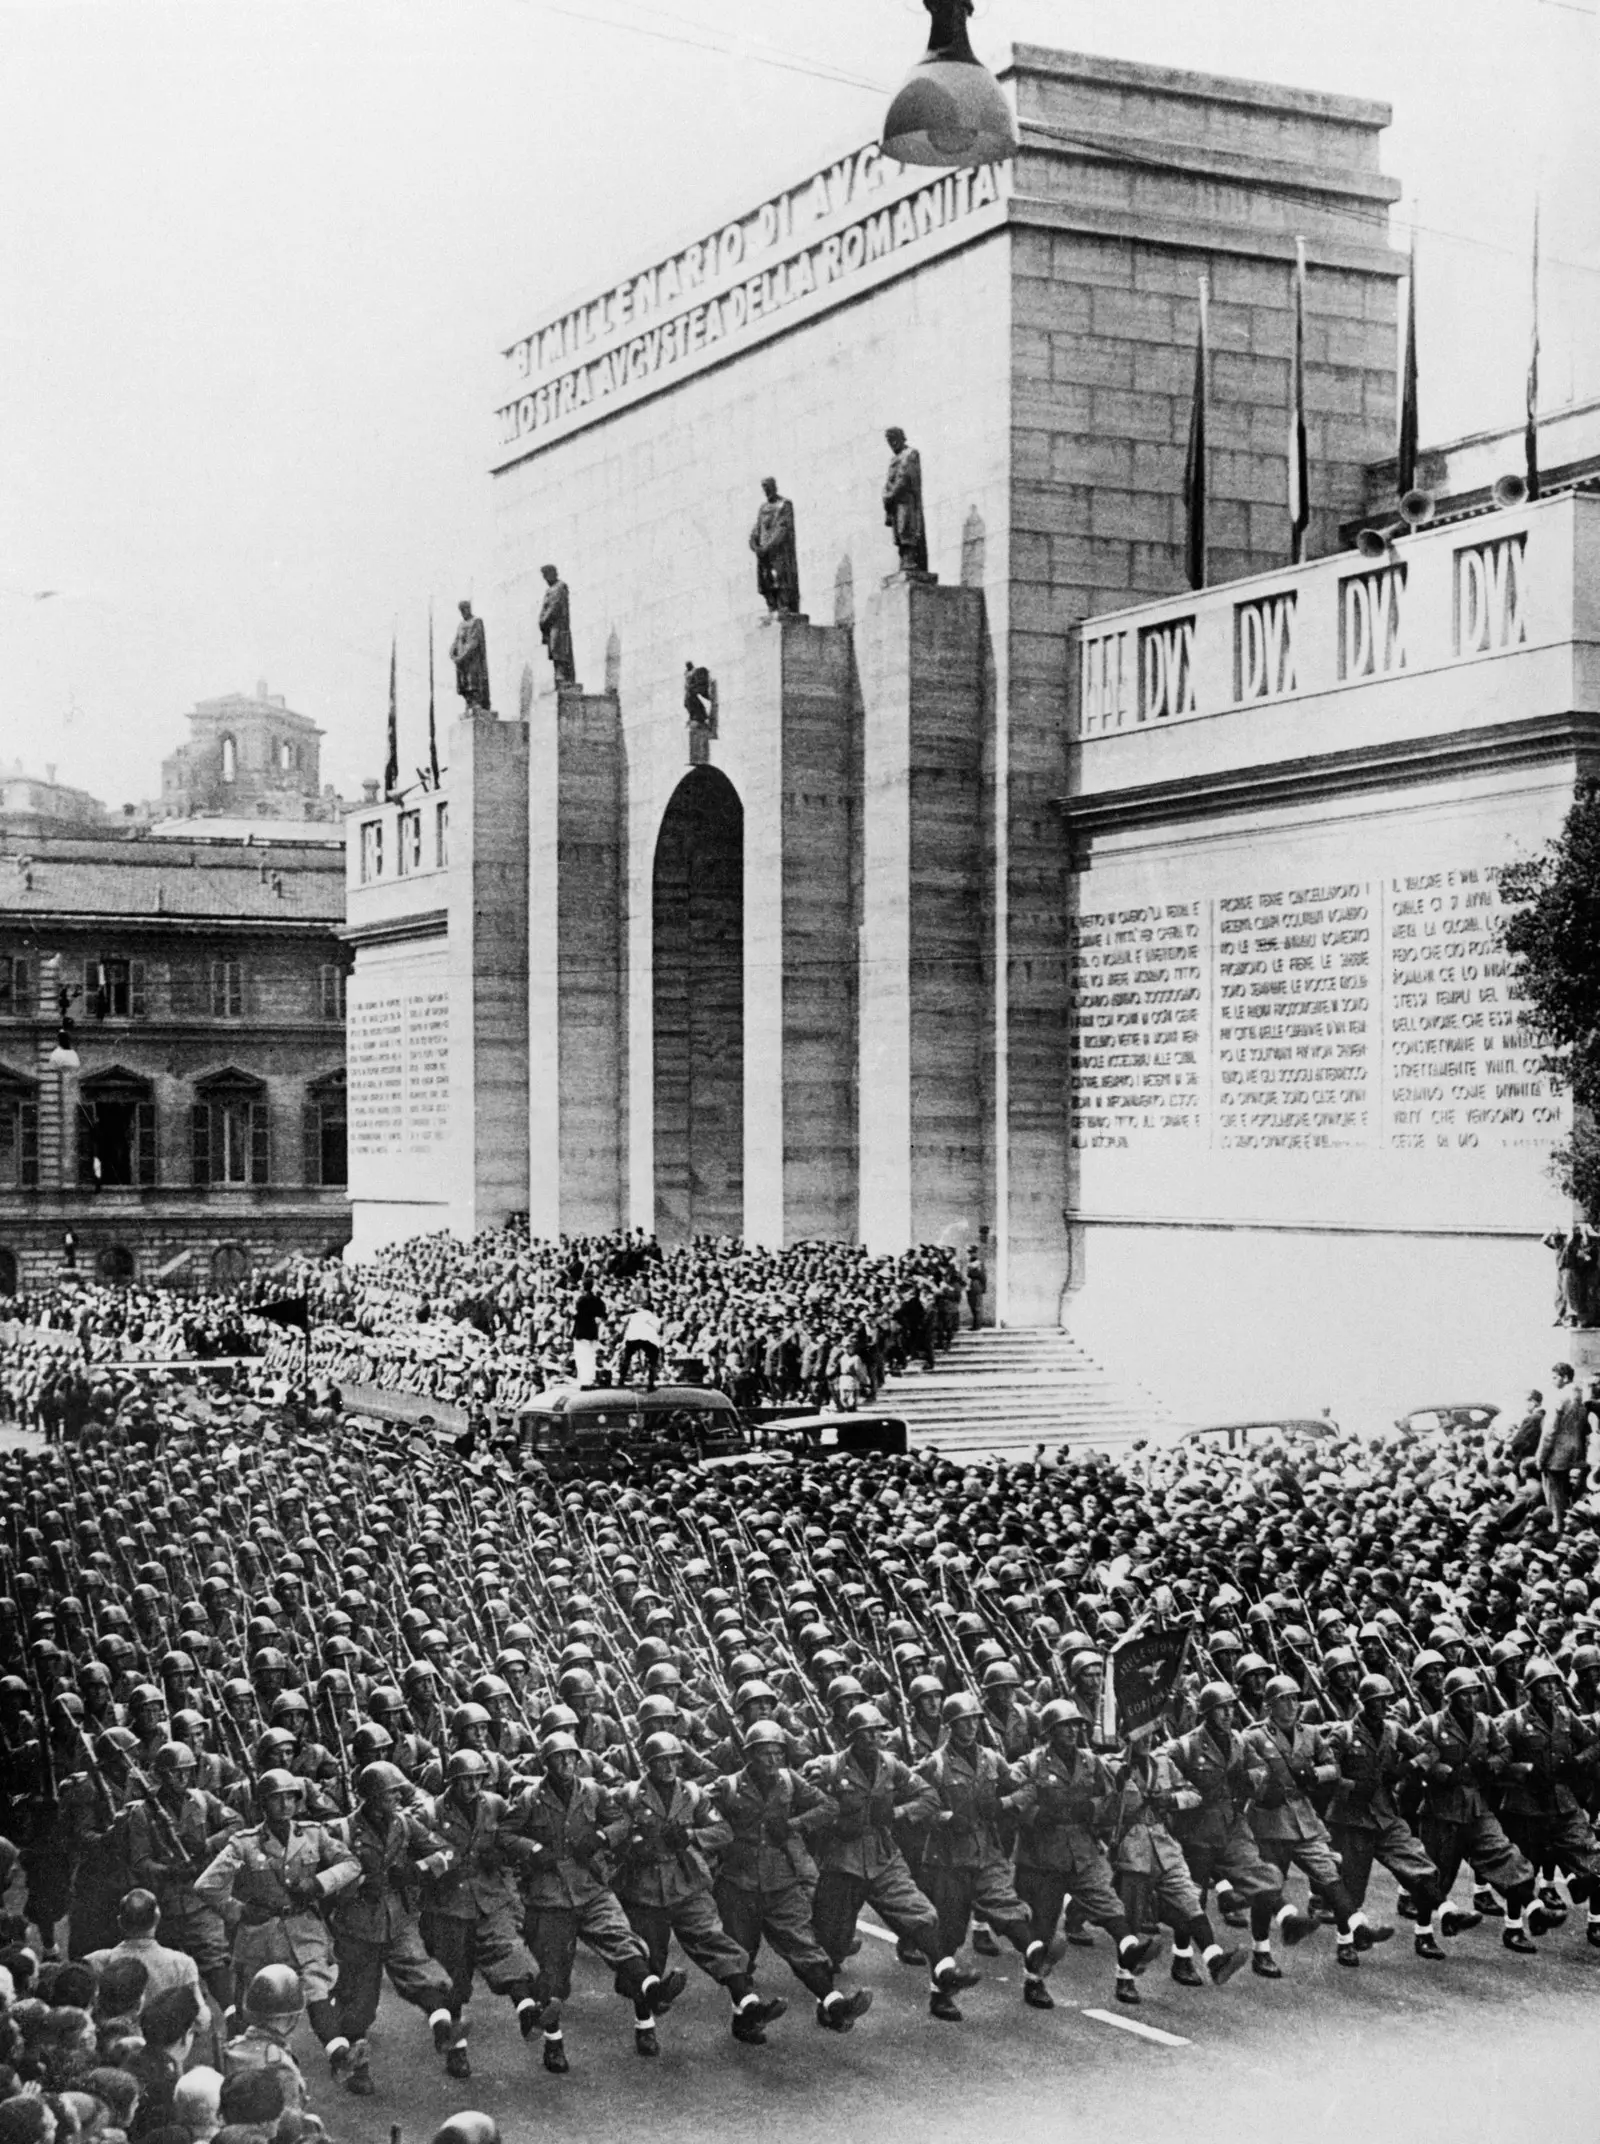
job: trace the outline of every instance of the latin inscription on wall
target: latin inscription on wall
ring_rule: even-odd
[[[1498,868],[1464,864],[1416,873],[1250,887],[1197,900],[1083,912],[1073,921],[1071,1055],[1075,1146],[1082,1150],[1132,1150],[1170,1140],[1223,1151],[1548,1149],[1566,1122],[1565,1104],[1539,1070],[1541,1051],[1523,1025],[1524,1004],[1495,936],[1503,912]]]
[[[449,992],[440,990],[392,991],[351,1001],[348,1015],[347,1062],[351,1151],[354,1156],[429,1156],[446,1141],[448,1130],[449,1064]]]

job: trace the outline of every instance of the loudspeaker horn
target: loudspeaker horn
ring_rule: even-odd
[[[1496,506],[1503,509],[1517,508],[1526,503],[1529,495],[1526,479],[1519,473],[1509,472],[1498,477],[1492,487],[1492,496]]]
[[[1364,528],[1357,534],[1356,549],[1361,557],[1371,560],[1377,560],[1387,556],[1391,548],[1389,540],[1383,532],[1374,528]]]
[[[1436,511],[1436,503],[1433,493],[1417,488],[1407,492],[1399,499],[1399,513],[1409,527],[1415,529],[1424,526],[1433,519]]]

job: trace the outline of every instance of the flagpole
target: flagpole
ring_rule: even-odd
[[[386,801],[394,798],[399,779],[397,705],[397,627],[392,637],[388,711],[387,754],[384,785],[384,796]]]
[[[1295,306],[1294,343],[1289,444],[1290,564],[1298,564],[1302,561],[1304,538],[1309,522],[1309,496],[1304,364],[1305,324],[1304,320],[1307,247],[1305,237],[1295,236],[1296,261],[1294,275]]]
[[[428,644],[429,678],[428,723],[430,766],[433,787],[436,791],[440,785],[440,771],[438,757],[436,733],[435,700],[434,631],[430,597],[428,612]]]
[[[1534,205],[1531,282],[1531,341],[1526,387],[1525,460],[1527,494],[1530,501],[1540,497],[1537,432],[1539,337],[1539,238],[1540,204],[1536,193]]]
[[[1198,590],[1207,584],[1207,476],[1208,316],[1209,286],[1206,276],[1198,278],[1199,309],[1193,394],[1183,488],[1186,515],[1185,538],[1185,565],[1190,587]]]
[[[1416,327],[1417,313],[1417,229],[1413,219],[1409,256],[1407,299],[1398,431],[1396,493],[1401,498],[1415,488],[1418,439],[1418,380]]]

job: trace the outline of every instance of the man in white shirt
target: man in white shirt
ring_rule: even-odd
[[[659,1376],[662,1358],[662,1325],[647,1293],[643,1293],[630,1313],[624,1328],[618,1380],[621,1385],[628,1384],[635,1351],[643,1354],[646,1366],[646,1390],[654,1390]]]

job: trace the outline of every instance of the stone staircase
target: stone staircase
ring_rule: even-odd
[[[931,1375],[918,1369],[888,1380],[877,1404],[905,1418],[914,1448],[932,1444],[949,1453],[1027,1458],[1041,1441],[1052,1455],[1064,1440],[1080,1453],[1091,1448],[1119,1452],[1143,1437],[1167,1442],[1178,1426],[1171,1410],[1140,1388],[1117,1380],[1065,1332],[1053,1329],[963,1329]]]

